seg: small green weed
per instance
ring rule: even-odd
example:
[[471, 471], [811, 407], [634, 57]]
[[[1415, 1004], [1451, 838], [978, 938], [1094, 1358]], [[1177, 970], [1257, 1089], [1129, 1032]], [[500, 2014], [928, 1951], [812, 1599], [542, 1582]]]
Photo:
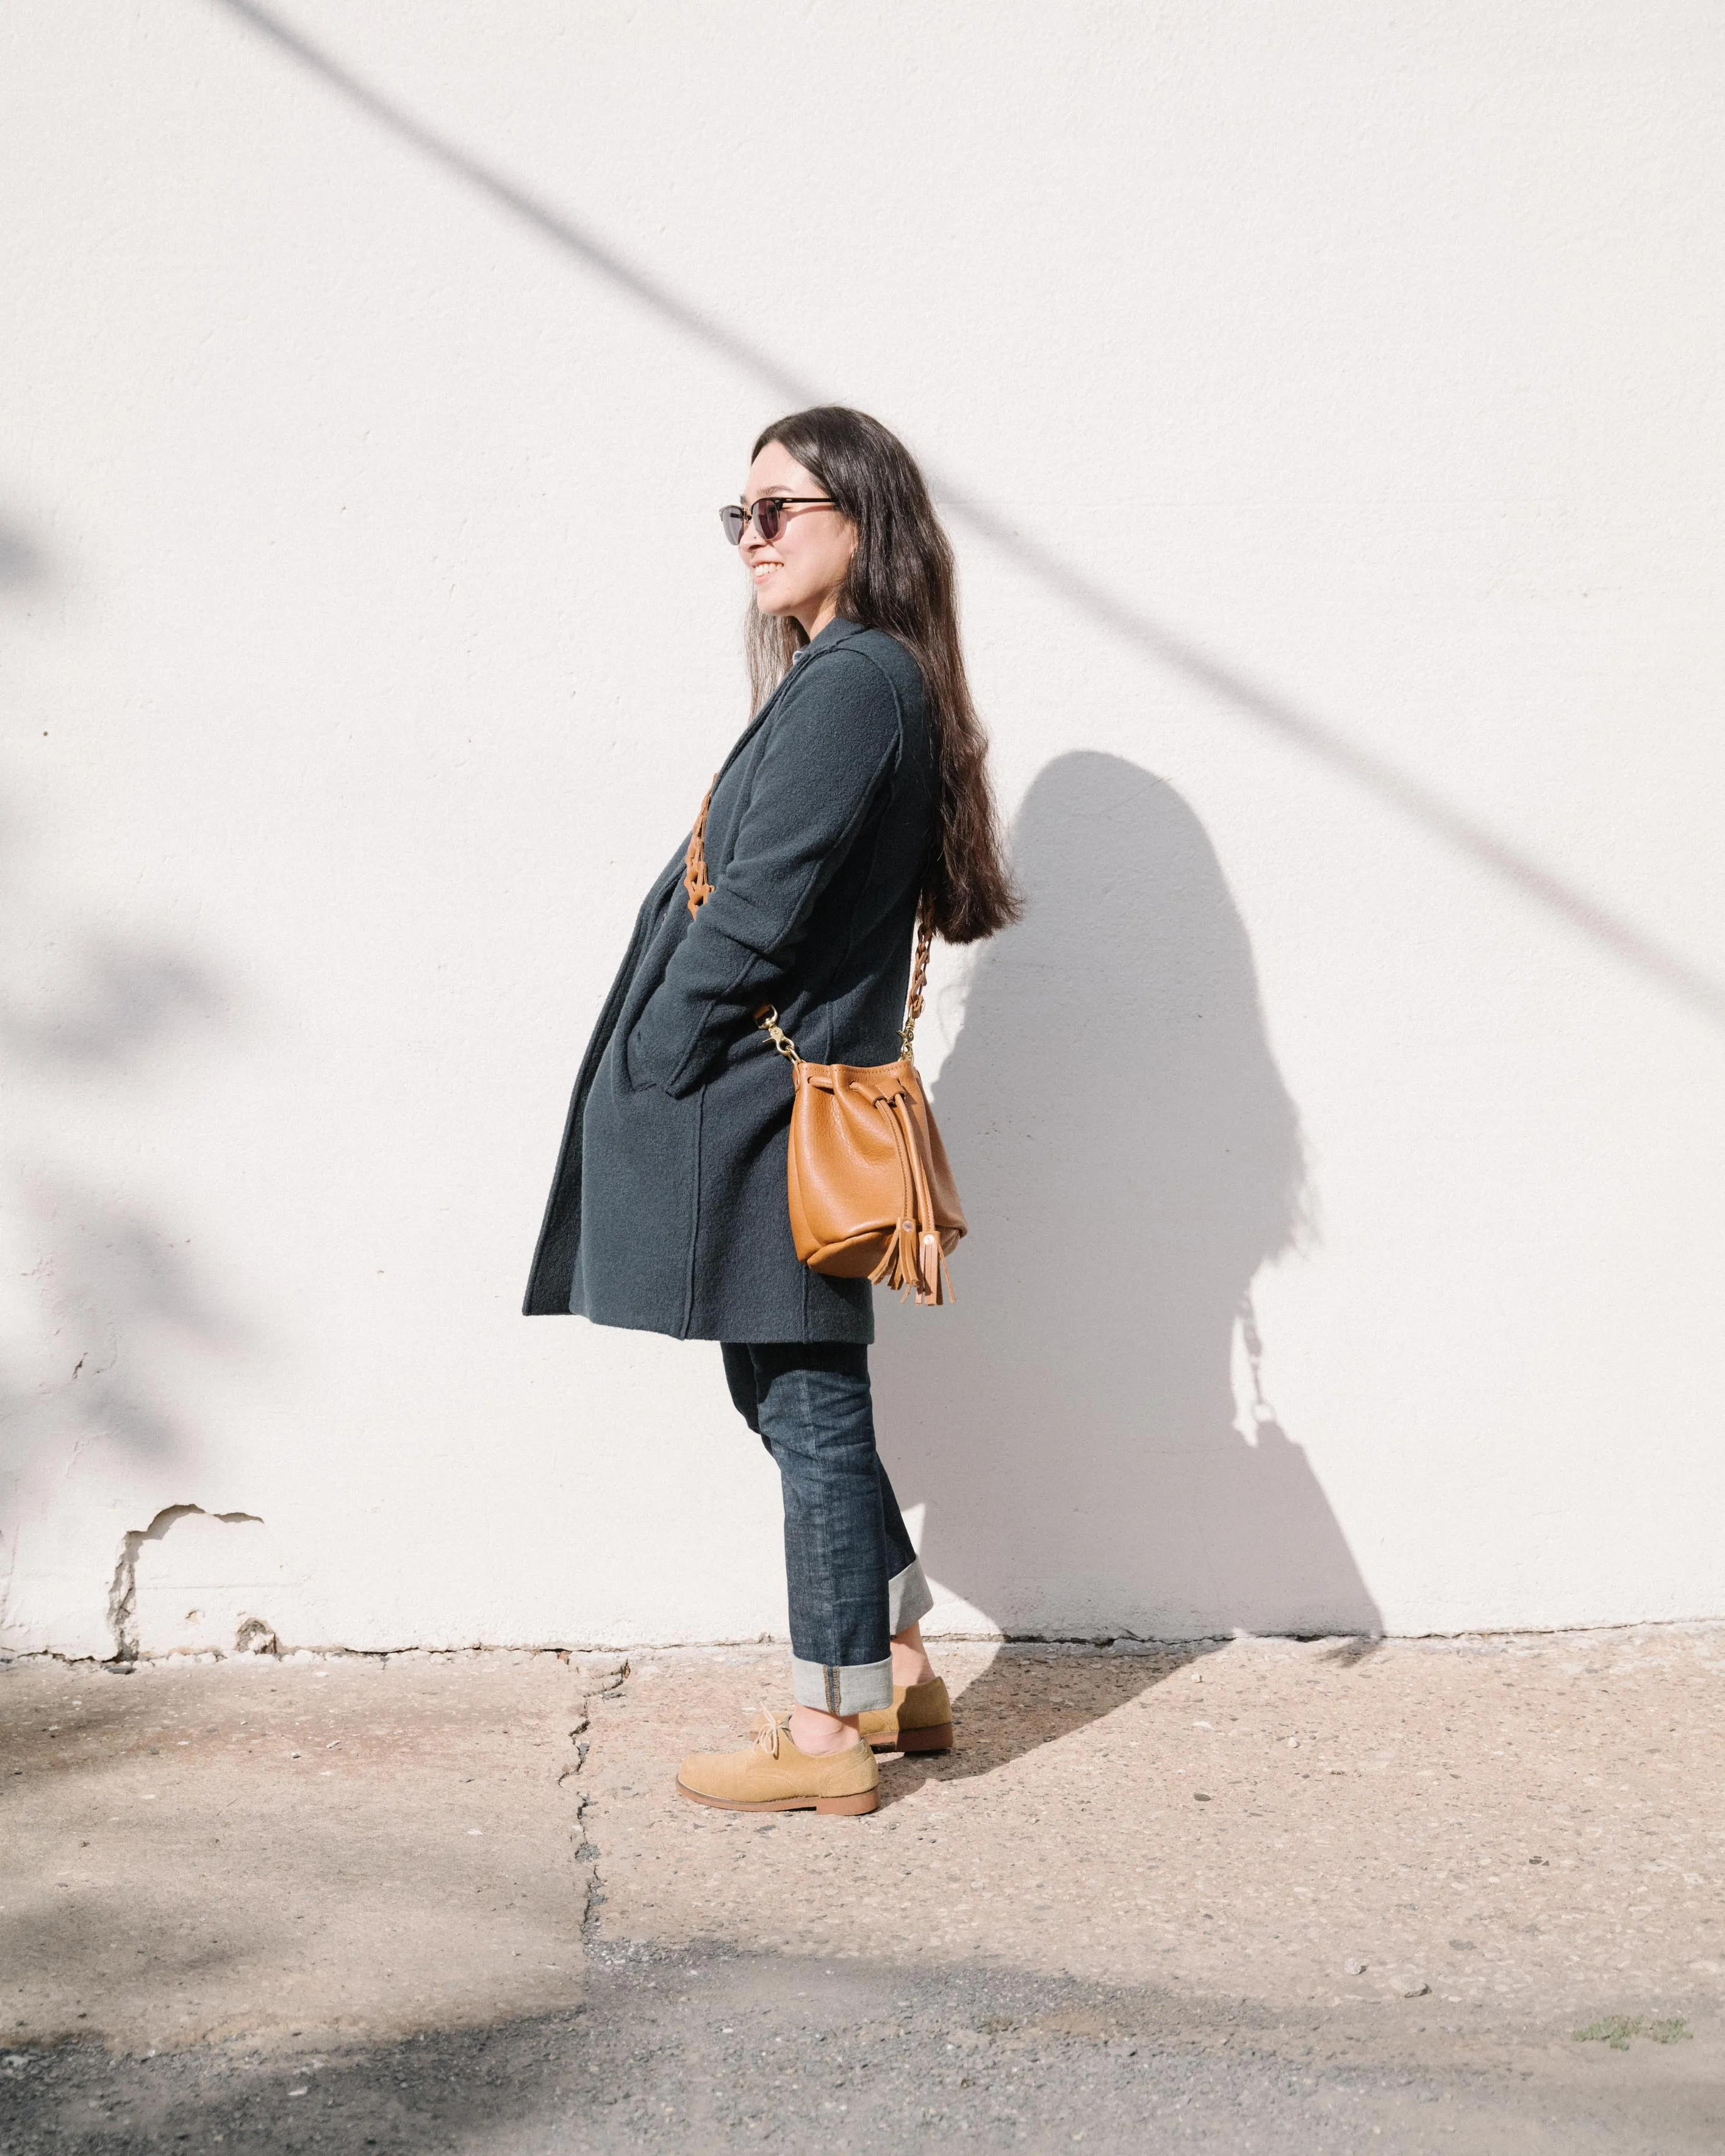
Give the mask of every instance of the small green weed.
[[1671, 2044], [1693, 2037], [1681, 2016], [1651, 2021], [1637, 2017], [1615, 2015], [1603, 2017], [1573, 2032], [1574, 2040], [1579, 2042], [1604, 2041], [1615, 2050], [1628, 2051], [1631, 2038], [1639, 2035], [1661, 2044]]

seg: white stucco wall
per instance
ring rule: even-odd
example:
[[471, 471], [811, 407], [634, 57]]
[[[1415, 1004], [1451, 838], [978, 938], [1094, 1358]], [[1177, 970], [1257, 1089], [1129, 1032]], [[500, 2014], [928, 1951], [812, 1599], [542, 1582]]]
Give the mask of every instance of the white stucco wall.
[[[756, 428], [809, 391], [875, 410], [930, 460], [960, 549], [969, 645], [1033, 910], [973, 968], [946, 954], [928, 1065], [973, 1220], [952, 1312], [885, 1314], [876, 1363], [884, 1445], [954, 1628], [1058, 1632], [1568, 1625], [1724, 1611], [1725, 850], [1720, 844], [1722, 18], [1707, 0], [1081, 6], [280, 0], [296, 50], [233, 0], [14, 0], [0, 18], [6, 410], [0, 461], [5, 1233], [3, 1640], [15, 1649], [225, 1644], [249, 1614], [292, 1644], [610, 1643], [752, 1635], [783, 1628], [773, 1479], [723, 1397], [716, 1350], [516, 1315], [571, 1078], [638, 900], [743, 718], [737, 571], [716, 528]], [[1309, 1168], [1308, 1227], [1288, 1251], [1296, 1117]], [[1263, 1408], [1234, 1315], [1252, 1284]]]

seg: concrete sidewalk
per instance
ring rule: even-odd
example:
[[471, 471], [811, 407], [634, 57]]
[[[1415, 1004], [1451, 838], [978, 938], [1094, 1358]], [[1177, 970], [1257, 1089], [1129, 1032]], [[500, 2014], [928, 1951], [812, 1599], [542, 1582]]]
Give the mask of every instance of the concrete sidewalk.
[[680, 1803], [670, 1779], [683, 1750], [744, 1739], [750, 1712], [783, 1691], [783, 1650], [681, 1650], [619, 1658], [492, 1654], [149, 1665], [131, 1674], [31, 1660], [0, 1671], [5, 1816], [0, 1868], [0, 2147], [97, 2151], [155, 2146], [495, 2150], [742, 2148], [782, 2140], [911, 2150], [954, 2138], [978, 2148], [1714, 2151], [1725, 2145], [1725, 1899], [1721, 1898], [1725, 1630], [1666, 1627], [1644, 1632], [1439, 1643], [1237, 1641], [1204, 1650], [945, 1647], [937, 1656], [962, 1693], [954, 1754], [884, 1763], [882, 1810], [860, 1820], [730, 1816]]

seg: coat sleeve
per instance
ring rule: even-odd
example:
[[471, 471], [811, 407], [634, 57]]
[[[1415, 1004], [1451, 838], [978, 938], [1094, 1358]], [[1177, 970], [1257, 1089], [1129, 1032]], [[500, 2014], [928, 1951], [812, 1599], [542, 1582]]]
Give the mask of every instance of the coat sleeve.
[[889, 782], [901, 750], [898, 698], [886, 675], [865, 656], [839, 649], [807, 661], [808, 677], [788, 685], [755, 777], [730, 860], [674, 954], [626, 1045], [630, 1077], [680, 1097], [698, 1087], [716, 1055], [773, 986], [793, 969], [815, 902], [839, 866], [880, 788]]

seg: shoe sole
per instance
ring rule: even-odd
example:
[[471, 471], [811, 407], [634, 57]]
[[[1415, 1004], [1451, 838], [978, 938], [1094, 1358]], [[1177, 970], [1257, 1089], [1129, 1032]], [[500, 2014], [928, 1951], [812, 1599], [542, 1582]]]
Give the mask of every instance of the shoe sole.
[[781, 1812], [807, 1809], [825, 1815], [861, 1815], [878, 1810], [878, 1789], [871, 1789], [849, 1795], [825, 1797], [793, 1797], [764, 1800], [726, 1800], [701, 1793], [683, 1784], [679, 1778], [676, 1783], [677, 1792], [686, 1799], [707, 1807], [739, 1812]]
[[870, 1740], [872, 1750], [877, 1753], [943, 1753], [952, 1750], [953, 1743], [953, 1725], [949, 1722], [903, 1731], [892, 1740]]

